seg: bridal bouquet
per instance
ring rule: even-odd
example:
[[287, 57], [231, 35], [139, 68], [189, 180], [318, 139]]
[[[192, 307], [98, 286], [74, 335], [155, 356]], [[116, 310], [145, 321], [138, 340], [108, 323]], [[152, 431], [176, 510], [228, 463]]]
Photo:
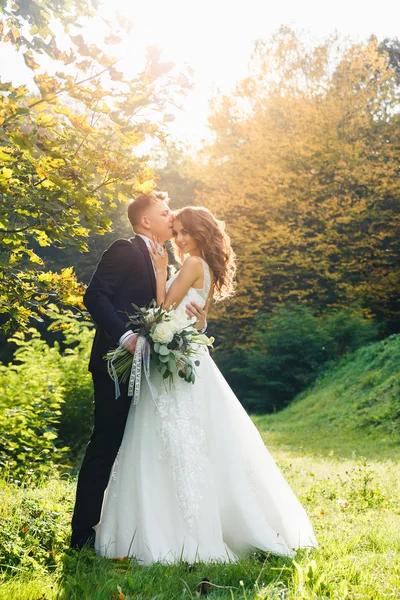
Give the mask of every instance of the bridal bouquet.
[[129, 324], [138, 336], [137, 346], [134, 354], [120, 346], [115, 350], [110, 350], [105, 357], [108, 362], [108, 372], [118, 386], [116, 379], [121, 382], [129, 382], [128, 395], [132, 395], [135, 387], [135, 397], [139, 394], [142, 362], [149, 385], [149, 363], [151, 358], [164, 379], [172, 381], [176, 375], [182, 378], [189, 383], [194, 383], [196, 368], [200, 363], [197, 357], [201, 348], [206, 346], [212, 347], [214, 339], [198, 332], [188, 321], [186, 317], [179, 317], [172, 307], [165, 310], [162, 306], [158, 307], [153, 300], [149, 308], [140, 308], [133, 304], [136, 314], [128, 315]]

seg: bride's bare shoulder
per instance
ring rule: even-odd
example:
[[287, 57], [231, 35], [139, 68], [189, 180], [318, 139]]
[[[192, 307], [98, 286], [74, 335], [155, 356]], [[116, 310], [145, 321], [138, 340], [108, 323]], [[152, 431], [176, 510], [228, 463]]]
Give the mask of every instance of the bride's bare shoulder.
[[191, 269], [189, 270], [195, 269], [199, 271], [202, 269], [202, 260], [200, 257], [194, 256], [188, 256], [184, 261], [181, 268], [186, 270]]

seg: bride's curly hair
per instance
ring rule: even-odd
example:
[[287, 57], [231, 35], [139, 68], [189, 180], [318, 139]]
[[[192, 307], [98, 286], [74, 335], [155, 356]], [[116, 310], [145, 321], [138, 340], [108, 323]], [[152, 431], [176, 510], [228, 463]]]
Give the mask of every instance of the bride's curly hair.
[[[184, 207], [174, 212], [174, 219], [179, 219], [183, 227], [195, 240], [202, 253], [202, 256], [212, 270], [214, 287], [213, 297], [216, 302], [220, 301], [233, 295], [235, 286], [234, 279], [236, 272], [236, 257], [231, 245], [230, 239], [225, 230], [225, 223], [215, 218], [213, 214], [205, 207], [188, 206], [190, 207]], [[175, 255], [179, 262], [182, 262], [184, 256], [174, 244]]]

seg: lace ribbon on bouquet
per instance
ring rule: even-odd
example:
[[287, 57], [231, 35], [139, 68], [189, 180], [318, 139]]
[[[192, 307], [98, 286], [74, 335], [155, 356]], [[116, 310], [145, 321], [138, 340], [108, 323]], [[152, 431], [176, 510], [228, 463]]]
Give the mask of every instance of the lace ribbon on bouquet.
[[[137, 343], [133, 357], [131, 370], [128, 382], [128, 397], [132, 397], [133, 404], [138, 404], [140, 395], [142, 370], [142, 366], [153, 400], [157, 404], [158, 393], [151, 381], [150, 376], [150, 345], [147, 339], [143, 336], [138, 336]], [[115, 384], [115, 388], [116, 400], [121, 396], [117, 373], [114, 365], [114, 361], [117, 357], [125, 349], [121, 346], [118, 346], [113, 355], [112, 359], [107, 362], [108, 371]]]

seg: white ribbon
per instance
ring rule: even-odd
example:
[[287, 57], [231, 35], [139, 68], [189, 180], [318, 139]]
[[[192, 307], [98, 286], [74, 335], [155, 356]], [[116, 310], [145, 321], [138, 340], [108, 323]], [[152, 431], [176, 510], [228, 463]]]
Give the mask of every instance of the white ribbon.
[[115, 384], [115, 395], [116, 399], [118, 399], [120, 395], [120, 390], [118, 378], [115, 367], [114, 366], [114, 361], [118, 356], [124, 349], [121, 345], [119, 345], [114, 352], [112, 359], [107, 360], [107, 369], [110, 376], [113, 380]]
[[[133, 404], [138, 404], [140, 396], [141, 382], [142, 366], [153, 400], [157, 406], [158, 393], [151, 381], [150, 376], [150, 345], [147, 339], [143, 336], [138, 336], [136, 347], [133, 357], [131, 370], [128, 383], [128, 397], [132, 397]], [[112, 359], [108, 361], [108, 371], [115, 384], [115, 388], [116, 400], [120, 395], [120, 389], [117, 374], [114, 365], [114, 361], [119, 354], [125, 349], [121, 346], [118, 346], [114, 353]]]

